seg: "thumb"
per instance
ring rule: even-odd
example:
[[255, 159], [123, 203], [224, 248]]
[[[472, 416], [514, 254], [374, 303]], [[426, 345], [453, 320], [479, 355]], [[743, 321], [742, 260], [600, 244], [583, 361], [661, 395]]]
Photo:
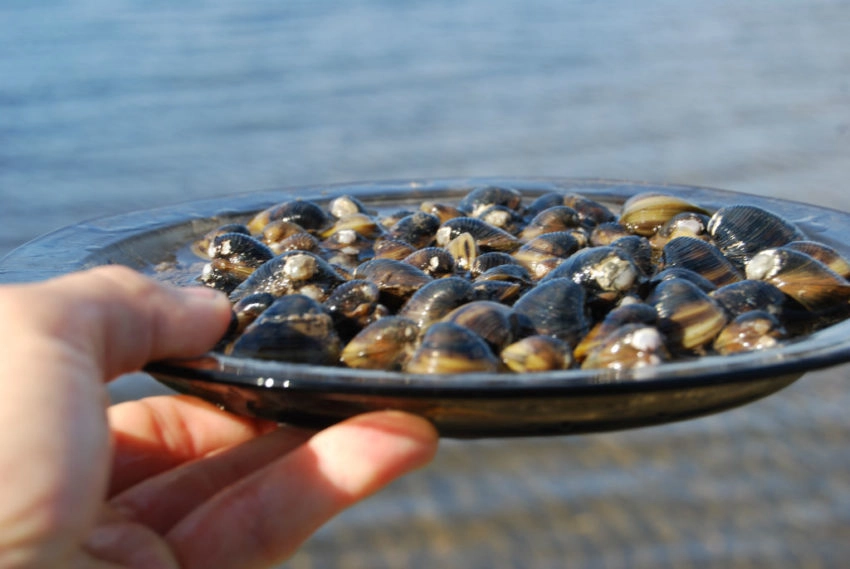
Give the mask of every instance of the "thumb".
[[162, 284], [126, 267], [116, 265], [103, 267], [70, 275], [38, 285], [39, 290], [27, 291], [42, 298], [40, 312], [27, 320], [40, 328], [43, 336], [51, 336], [89, 356], [101, 369], [105, 381], [123, 373], [137, 371], [150, 361], [171, 357], [189, 357], [198, 355], [211, 347], [224, 334], [230, 321], [230, 304], [224, 294], [206, 287], [179, 288]]

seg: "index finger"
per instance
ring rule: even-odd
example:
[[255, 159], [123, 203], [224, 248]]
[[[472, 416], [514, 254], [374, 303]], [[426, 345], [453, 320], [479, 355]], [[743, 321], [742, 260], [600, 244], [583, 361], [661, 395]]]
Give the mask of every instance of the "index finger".
[[196, 460], [279, 428], [275, 422], [241, 417], [221, 410], [212, 404], [189, 396], [173, 396], [167, 395], [126, 402], [108, 408], [109, 421], [114, 441], [112, 475], [109, 495], [114, 495], [142, 481], [182, 464]]

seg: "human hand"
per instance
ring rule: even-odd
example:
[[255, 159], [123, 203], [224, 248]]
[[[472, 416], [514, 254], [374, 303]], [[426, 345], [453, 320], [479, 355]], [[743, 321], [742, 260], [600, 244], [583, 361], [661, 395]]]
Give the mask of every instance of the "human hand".
[[436, 451], [437, 435], [428, 421], [395, 411], [361, 415], [317, 433], [233, 416], [197, 399], [180, 396], [153, 397], [109, 407], [105, 382], [159, 358], [195, 356], [210, 348], [224, 332], [230, 320], [227, 298], [208, 289], [178, 289], [158, 284], [129, 269], [113, 265], [37, 284], [0, 287], [0, 568], [97, 567], [239, 569], [271, 566], [290, 556], [303, 541], [332, 516], [405, 473], [426, 464]]

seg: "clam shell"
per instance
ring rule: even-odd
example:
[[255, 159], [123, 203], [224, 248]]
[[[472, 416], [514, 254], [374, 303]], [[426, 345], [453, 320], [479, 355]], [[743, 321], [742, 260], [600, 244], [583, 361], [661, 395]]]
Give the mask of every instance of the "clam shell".
[[205, 286], [229, 294], [242, 284], [246, 277], [241, 274], [216, 268], [212, 263], [208, 263], [203, 266], [201, 274], [196, 279]]
[[511, 305], [527, 290], [527, 287], [515, 282], [500, 280], [485, 280], [472, 283], [476, 300], [490, 300], [502, 303], [502, 304]]
[[348, 367], [362, 369], [374, 369], [395, 370], [400, 369], [413, 353], [419, 334], [419, 328], [413, 320], [399, 316], [386, 316], [365, 327], [346, 344], [340, 355], [340, 362]]
[[335, 365], [338, 361], [341, 345], [331, 317], [317, 301], [302, 294], [290, 294], [276, 299], [230, 346], [229, 355], [321, 365]]
[[650, 291], [656, 287], [659, 283], [666, 280], [681, 279], [687, 280], [698, 286], [704, 292], [709, 293], [719, 288], [715, 284], [700, 274], [690, 269], [683, 267], [672, 267], [660, 270], [647, 281], [647, 287]]
[[481, 251], [498, 251], [511, 252], [517, 249], [521, 244], [520, 240], [504, 230], [494, 227], [479, 219], [472, 217], [461, 217], [448, 220], [437, 230], [436, 237], [437, 245], [445, 246], [452, 240], [464, 233], [470, 234]]
[[586, 287], [588, 291], [593, 293], [606, 292], [623, 293], [630, 290], [640, 282], [641, 272], [632, 259], [630, 254], [621, 249], [610, 246], [584, 248], [572, 255], [546, 276], [542, 281], [559, 278], [567, 278]]
[[701, 275], [716, 285], [721, 286], [739, 281], [744, 277], [732, 262], [728, 260], [721, 250], [709, 242], [693, 237], [677, 237], [666, 244], [662, 250], [660, 266], [664, 268], [680, 267], [692, 270]]
[[568, 206], [577, 212], [581, 225], [588, 228], [604, 223], [616, 221], [617, 217], [608, 207], [596, 201], [576, 193], [547, 192], [539, 196], [529, 203], [525, 210], [526, 216], [532, 218], [544, 210], [556, 206]]
[[457, 207], [460, 210], [472, 216], [476, 216], [486, 209], [492, 206], [505, 206], [511, 209], [518, 210], [522, 201], [522, 195], [519, 191], [512, 188], [493, 186], [484, 186], [475, 188], [470, 191], [462, 198]]
[[321, 248], [327, 251], [337, 252], [358, 259], [369, 258], [373, 256], [372, 241], [352, 229], [345, 229], [335, 232], [332, 235], [320, 243]]
[[501, 252], [488, 252], [477, 256], [469, 269], [472, 276], [476, 277], [486, 271], [498, 266], [506, 264], [519, 264], [519, 261], [509, 254]]
[[616, 240], [622, 237], [629, 236], [634, 234], [627, 228], [618, 222], [614, 221], [602, 223], [596, 226], [591, 230], [589, 237], [589, 246], [607, 246]]
[[740, 266], [744, 266], [754, 255], [765, 249], [779, 247], [793, 241], [804, 240], [805, 236], [795, 224], [776, 214], [755, 206], [739, 204], [722, 207], [712, 215], [707, 228], [714, 242], [729, 259]]
[[581, 369], [594, 369], [601, 368], [617, 370], [633, 369], [654, 366], [672, 358], [665, 345], [665, 338], [657, 328], [638, 323], [624, 325], [605, 337], [587, 356], [581, 365]]
[[[269, 242], [269, 247], [278, 255], [284, 252], [297, 250], [318, 253], [321, 248], [319, 241], [313, 235], [302, 230], [275, 242]], [[342, 244], [344, 248], [350, 244]], [[335, 234], [338, 236], [341, 234]]]
[[426, 247], [416, 251], [405, 257], [402, 261], [412, 265], [434, 278], [441, 278], [453, 274], [455, 270], [455, 259], [446, 249], [438, 247]]
[[655, 257], [652, 245], [647, 238], [635, 235], [630, 235], [619, 238], [612, 242], [611, 246], [622, 250], [626, 252], [640, 270], [643, 276], [647, 277], [652, 275], [655, 271]]
[[580, 243], [571, 232], [559, 231], [540, 235], [524, 244], [512, 254], [515, 259], [528, 269], [535, 278], [540, 279], [544, 277], [567, 258], [580, 249]]
[[517, 211], [506, 206], [496, 205], [498, 206], [491, 206], [482, 211], [475, 217], [494, 227], [501, 229], [509, 233], [514, 234], [518, 233], [521, 229], [524, 222], [523, 218]]
[[480, 253], [479, 248], [474, 238], [470, 233], [464, 232], [451, 239], [444, 247], [452, 256], [455, 260], [456, 268], [462, 271], [469, 271], [474, 265]]
[[600, 224], [617, 220], [617, 215], [606, 206], [594, 200], [576, 193], [569, 193], [564, 195], [562, 201], [563, 205], [573, 208], [577, 213], [582, 224], [587, 227], [593, 227]]
[[398, 308], [416, 291], [433, 280], [433, 278], [421, 270], [405, 262], [391, 259], [373, 259], [360, 264], [354, 271], [352, 276], [374, 282], [380, 289], [382, 302], [392, 309]]
[[462, 326], [449, 322], [437, 322], [428, 328], [420, 344], [404, 367], [405, 371], [410, 373], [433, 374], [445, 374], [479, 372], [497, 372], [500, 368], [500, 362], [495, 356], [486, 342], [475, 333]]
[[427, 283], [414, 293], [400, 309], [398, 314], [413, 320], [420, 328], [424, 329], [434, 322], [440, 320], [456, 308], [475, 299], [475, 293], [472, 284], [466, 279], [459, 277], [448, 277]]
[[416, 248], [405, 241], [396, 239], [382, 238], [374, 243], [373, 248], [373, 254], [375, 259], [388, 259], [401, 261], [410, 255], [416, 252]]
[[519, 235], [522, 240], [527, 241], [546, 233], [550, 233], [569, 229], [579, 227], [581, 222], [577, 211], [570, 207], [561, 205], [548, 208], [537, 214], [527, 225]]
[[253, 237], [240, 232], [230, 232], [216, 235], [209, 244], [207, 255], [210, 259], [220, 261], [219, 267], [223, 270], [233, 270], [240, 273], [248, 274], [276, 255], [266, 244]]
[[339, 274], [326, 260], [311, 252], [297, 250], [285, 252], [269, 260], [259, 267], [243, 282], [231, 292], [230, 299], [234, 302], [249, 294], [257, 292], [268, 292], [276, 296], [282, 296], [287, 294], [302, 293], [321, 300], [325, 300], [335, 287], [342, 283], [343, 279]]
[[425, 200], [420, 205], [420, 211], [434, 215], [439, 218], [441, 223], [453, 218], [466, 216], [466, 213], [462, 212], [456, 207], [450, 204], [429, 200]]
[[558, 339], [550, 336], [532, 335], [521, 339], [505, 347], [501, 352], [500, 357], [505, 366], [512, 371], [519, 373], [538, 372], [567, 369], [571, 367], [572, 361], [569, 345]]
[[704, 214], [693, 212], [685, 212], [676, 215], [662, 225], [652, 237], [652, 246], [657, 249], [661, 249], [666, 243], [675, 238], [685, 236], [706, 240], [710, 239], [707, 228], [710, 217]]
[[804, 253], [827, 265], [830, 269], [846, 279], [850, 279], [850, 263], [835, 249], [825, 244], [813, 241], [806, 240], [804, 241], [794, 241], [787, 244], [784, 247], [796, 250]]
[[810, 310], [816, 312], [838, 308], [845, 309], [850, 298], [850, 282], [833, 271], [823, 263], [806, 254], [794, 249], [780, 247], [765, 250], [755, 255], [746, 265], [747, 279], [766, 280]]
[[524, 208], [523, 212], [527, 219], [531, 219], [532, 218], [544, 210], [555, 206], [568, 205], [564, 203], [564, 195], [557, 192], [547, 192], [537, 197], [533, 200]]
[[672, 349], [683, 350], [696, 350], [711, 342], [725, 325], [727, 321], [725, 310], [716, 302], [694, 284], [686, 280], [666, 280], [659, 283], [647, 300], [648, 304], [654, 306], [658, 315], [658, 328], [667, 339]]
[[713, 349], [723, 355], [767, 349], [775, 347], [789, 334], [774, 314], [759, 310], [754, 310], [742, 314], [738, 316], [724, 327], [713, 342]]
[[380, 303], [380, 289], [375, 283], [362, 279], [354, 279], [338, 285], [322, 304], [334, 320], [337, 329], [343, 339], [347, 340], [382, 315], [382, 311]]
[[259, 234], [267, 224], [277, 221], [287, 221], [297, 224], [309, 232], [319, 232], [331, 224], [332, 220], [322, 207], [312, 201], [299, 199], [293, 199], [270, 207], [257, 214], [246, 224], [252, 234]]
[[306, 230], [296, 223], [282, 220], [277, 220], [266, 224], [259, 235], [263, 242], [278, 254], [283, 251], [277, 244], [293, 235], [306, 233]]
[[464, 327], [474, 332], [484, 339], [495, 353], [499, 353], [503, 348], [514, 341], [520, 333], [517, 316], [509, 306], [493, 301], [476, 300], [462, 305], [454, 309], [440, 321], [445, 322], [451, 322]]
[[640, 193], [631, 197], [624, 203], [620, 217], [619, 222], [631, 232], [639, 235], [650, 236], [676, 215], [686, 212], [708, 214], [709, 212], [703, 208], [684, 199], [666, 194], [652, 193]]
[[476, 277], [473, 282], [493, 281], [497, 280], [513, 282], [518, 284], [525, 288], [533, 286], [533, 280], [531, 275], [527, 269], [521, 265], [517, 264], [503, 264], [491, 268]]
[[441, 223], [440, 219], [436, 216], [431, 214], [419, 211], [404, 217], [400, 219], [387, 230], [387, 238], [403, 241], [408, 243], [417, 249], [428, 246], [432, 242], [437, 231], [440, 227]]
[[636, 302], [617, 307], [607, 314], [602, 321], [594, 325], [586, 335], [582, 338], [573, 351], [575, 360], [581, 362], [592, 352], [601, 346], [607, 337], [623, 326], [630, 324], [643, 324], [649, 326], [654, 326], [657, 320], [657, 313], [654, 307], [642, 302]]
[[374, 217], [362, 212], [352, 212], [339, 217], [335, 223], [320, 233], [320, 237], [327, 238], [341, 231], [353, 231], [367, 239], [375, 239], [383, 234], [384, 230]]
[[563, 278], [553, 278], [540, 283], [521, 296], [513, 306], [515, 313], [527, 320], [527, 325], [533, 328], [536, 334], [555, 336], [573, 346], [586, 334], [589, 328], [589, 322], [587, 313], [585, 288], [569, 279]]
[[401, 209], [384, 215], [379, 218], [380, 225], [387, 229], [391, 227], [401, 219], [407, 216], [414, 214], [418, 210]]
[[231, 332], [235, 335], [240, 334], [264, 312], [268, 307], [272, 305], [276, 298], [269, 293], [261, 293], [249, 294], [233, 304], [232, 309], [236, 324], [235, 328]]
[[362, 214], [370, 214], [368, 208], [357, 198], [348, 194], [344, 194], [331, 199], [328, 203], [328, 213], [334, 217], [340, 219], [346, 216], [359, 213]]
[[214, 228], [193, 243], [191, 248], [193, 253], [202, 258], [208, 258], [208, 250], [214, 238], [220, 235], [228, 233], [241, 233], [246, 235], [250, 235], [250, 231], [244, 224], [238, 223], [230, 223]]
[[726, 285], [710, 292], [709, 295], [723, 307], [732, 318], [736, 317], [746, 312], [758, 310], [781, 316], [786, 310], [788, 298], [779, 288], [769, 282], [760, 280], [747, 279]]

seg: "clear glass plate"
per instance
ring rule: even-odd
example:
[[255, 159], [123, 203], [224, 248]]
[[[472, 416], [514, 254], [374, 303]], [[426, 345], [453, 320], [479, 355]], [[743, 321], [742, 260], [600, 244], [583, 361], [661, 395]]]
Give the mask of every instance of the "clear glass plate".
[[[198, 359], [156, 362], [145, 370], [170, 388], [209, 400], [230, 411], [308, 427], [321, 427], [365, 411], [393, 408], [413, 412], [430, 419], [446, 437], [525, 436], [593, 432], [647, 426], [709, 414], [753, 401], [787, 386], [808, 371], [850, 361], [850, 321], [845, 321], [772, 350], [667, 363], [637, 370], [581, 370], [520, 374], [419, 375], [235, 358], [212, 352]], [[531, 197], [551, 191], [580, 193], [617, 209], [630, 195], [653, 190], [679, 196], [710, 209], [737, 202], [757, 205], [793, 220], [812, 239], [826, 243], [850, 259], [850, 214], [806, 204], [706, 188], [606, 180], [539, 178], [476, 178], [375, 182], [306, 187], [242, 194], [104, 218], [61, 229], [24, 245], [0, 261], [0, 282], [21, 282], [38, 280], [103, 264], [125, 264], [160, 279], [183, 285], [193, 282], [204, 262], [191, 252], [190, 242], [215, 227], [232, 221], [244, 221], [263, 208], [297, 196], [323, 204], [341, 194], [354, 195], [373, 209], [388, 211], [417, 205], [425, 199], [456, 201], [470, 189], [482, 185], [508, 185]]]

